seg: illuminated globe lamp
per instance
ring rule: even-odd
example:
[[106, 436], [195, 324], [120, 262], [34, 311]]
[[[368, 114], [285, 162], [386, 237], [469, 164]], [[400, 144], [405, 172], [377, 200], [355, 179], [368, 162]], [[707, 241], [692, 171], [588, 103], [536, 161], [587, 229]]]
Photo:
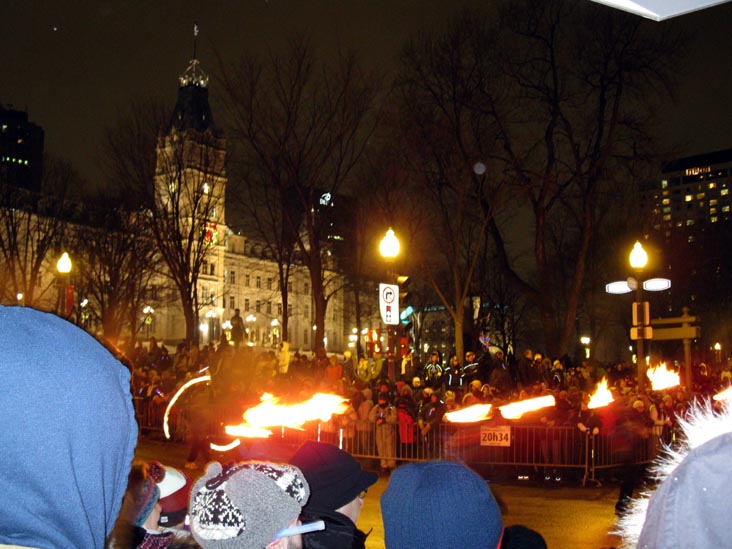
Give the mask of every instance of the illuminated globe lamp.
[[390, 260], [395, 258], [399, 255], [400, 249], [400, 244], [399, 240], [392, 229], [390, 227], [380, 242], [379, 249], [381, 256]]

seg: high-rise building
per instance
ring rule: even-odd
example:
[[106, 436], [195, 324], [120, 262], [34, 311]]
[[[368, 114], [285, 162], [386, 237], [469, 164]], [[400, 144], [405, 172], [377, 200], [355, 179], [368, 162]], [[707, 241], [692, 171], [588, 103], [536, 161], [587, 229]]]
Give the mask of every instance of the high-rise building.
[[44, 132], [41, 127], [29, 121], [27, 112], [18, 111], [9, 106], [7, 108], [0, 104], [0, 183], [5, 183], [35, 192], [40, 192], [41, 188], [43, 150], [44, 146]]
[[690, 229], [701, 225], [732, 221], [730, 188], [732, 188], [732, 149], [720, 151], [681, 158], [666, 164], [663, 168], [660, 180], [646, 185], [642, 192], [643, 211], [652, 216], [652, 228], [668, 237], [672, 229]]

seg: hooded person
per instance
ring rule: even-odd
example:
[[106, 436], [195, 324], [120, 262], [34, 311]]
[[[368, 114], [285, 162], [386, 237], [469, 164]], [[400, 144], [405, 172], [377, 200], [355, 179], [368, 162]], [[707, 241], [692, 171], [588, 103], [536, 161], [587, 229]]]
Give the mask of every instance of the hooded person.
[[[205, 549], [233, 548], [246, 549], [293, 549], [301, 547], [299, 532], [299, 517], [302, 507], [311, 495], [308, 483], [300, 470], [292, 465], [260, 461], [248, 461], [224, 466], [217, 462], [210, 463], [203, 476], [196, 481], [191, 491], [189, 503], [190, 527], [195, 540]], [[324, 527], [322, 523], [303, 525], [305, 530]]]
[[325, 520], [325, 530], [303, 535], [303, 548], [334, 549], [364, 548], [367, 535], [358, 529], [356, 525], [367, 490], [378, 480], [378, 475], [363, 470], [361, 466], [351, 455], [335, 446], [324, 443], [309, 441], [301, 445], [289, 461], [302, 471], [310, 486], [311, 495], [301, 514], [302, 521]]
[[460, 463], [443, 461], [430, 461], [419, 463], [411, 463], [400, 467], [393, 472], [387, 487], [381, 498], [381, 509], [384, 527], [386, 549], [422, 549], [426, 547], [455, 548], [479, 547], [486, 549], [497, 549], [500, 545], [503, 533], [503, 524], [499, 506], [485, 480], [472, 470]]
[[0, 432], [0, 491], [3, 495], [0, 505], [0, 544], [46, 548], [102, 548], [117, 518], [126, 488], [138, 434], [130, 390], [130, 372], [90, 335], [72, 324], [54, 315], [23, 307], [0, 307], [0, 376], [4, 382], [0, 395], [0, 416], [4, 420]]
[[709, 404], [695, 404], [685, 419], [679, 419], [683, 442], [678, 449], [670, 448], [657, 458], [651, 470], [652, 475], [658, 482], [654, 490], [646, 492], [632, 501], [627, 511], [619, 520], [616, 534], [621, 535], [623, 548], [729, 547], [729, 521], [732, 514], [732, 500], [729, 496], [732, 480], [729, 462], [732, 451], [732, 407], [727, 400], [717, 414]]

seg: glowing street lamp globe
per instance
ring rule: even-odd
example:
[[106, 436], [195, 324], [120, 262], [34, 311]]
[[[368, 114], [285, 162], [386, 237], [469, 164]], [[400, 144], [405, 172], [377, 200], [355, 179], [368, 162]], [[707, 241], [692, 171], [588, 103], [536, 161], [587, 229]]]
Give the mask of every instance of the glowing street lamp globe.
[[389, 228], [380, 243], [379, 248], [380, 253], [384, 258], [391, 259], [395, 258], [400, 253], [400, 244], [399, 240], [391, 228]]
[[67, 274], [71, 271], [72, 263], [68, 252], [63, 252], [62, 256], [58, 259], [56, 266], [58, 272], [62, 274]]
[[636, 270], [641, 270], [645, 268], [648, 262], [648, 255], [639, 241], [636, 241], [632, 250], [629, 256], [629, 261], [632, 268]]

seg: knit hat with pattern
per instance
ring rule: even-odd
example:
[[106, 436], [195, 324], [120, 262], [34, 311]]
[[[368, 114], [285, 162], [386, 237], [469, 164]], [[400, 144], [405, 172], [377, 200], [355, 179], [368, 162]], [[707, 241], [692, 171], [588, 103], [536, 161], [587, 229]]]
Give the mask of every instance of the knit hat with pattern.
[[203, 477], [197, 480], [191, 492], [189, 508], [191, 530], [196, 541], [204, 548], [241, 548], [261, 549], [273, 541], [279, 531], [293, 523], [298, 517], [302, 507], [309, 498], [310, 489], [301, 471], [293, 465], [255, 461], [250, 461], [223, 467], [217, 462], [210, 463]]

